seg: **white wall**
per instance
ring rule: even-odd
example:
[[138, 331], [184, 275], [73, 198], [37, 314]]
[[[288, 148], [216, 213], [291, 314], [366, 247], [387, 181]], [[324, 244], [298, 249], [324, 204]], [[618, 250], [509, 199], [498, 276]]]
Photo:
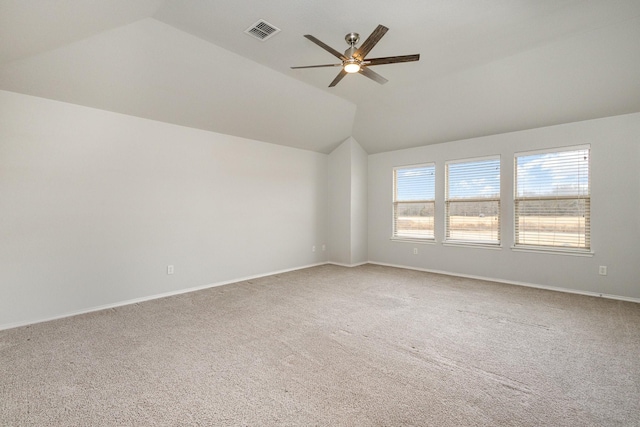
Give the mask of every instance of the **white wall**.
[[[612, 295], [628, 298], [640, 299], [640, 181], [639, 177], [640, 153], [640, 113], [608, 118], [427, 146], [378, 154], [369, 156], [369, 261], [495, 279], [506, 281]], [[514, 242], [513, 229], [513, 161], [515, 152], [583, 144], [591, 144], [592, 225], [592, 257], [581, 257], [555, 254], [518, 252], [510, 249]], [[444, 161], [484, 156], [501, 155], [501, 220], [502, 249], [498, 250], [482, 248], [443, 246], [444, 234]], [[417, 163], [436, 162], [436, 244], [417, 244], [390, 240], [392, 232], [392, 167]], [[608, 276], [598, 276], [598, 265], [607, 265]], [[420, 249], [418, 255], [413, 255], [413, 247]]]
[[366, 262], [368, 258], [367, 237], [367, 180], [368, 158], [367, 154], [353, 138], [348, 138], [329, 155], [328, 191], [329, 225], [328, 237], [329, 261], [339, 264], [349, 266]]
[[[312, 246], [325, 243], [327, 228], [327, 155], [152, 121], [9, 92], [0, 91], [0, 328], [26, 323], [134, 299], [325, 262], [327, 253], [310, 251]], [[175, 265], [175, 275], [166, 275], [168, 264]]]
[[[22, 95], [0, 90], [0, 329], [136, 299], [331, 261], [350, 265], [367, 260], [383, 263], [640, 299], [640, 217], [640, 143], [640, 113], [366, 156], [356, 141], [348, 138], [331, 156]], [[515, 152], [588, 143], [592, 146], [592, 258], [512, 251], [513, 156]], [[502, 250], [442, 246], [444, 161], [494, 154], [502, 155]], [[392, 167], [436, 161], [437, 243], [431, 246], [391, 241]], [[598, 276], [598, 265], [608, 265], [608, 276]], [[175, 265], [175, 275], [166, 275], [168, 264]], [[320, 251], [325, 242], [330, 253]], [[418, 245], [419, 255], [411, 254]]]
[[351, 264], [360, 264], [368, 261], [368, 230], [367, 193], [368, 155], [362, 147], [352, 137], [351, 150]]
[[332, 262], [347, 265], [351, 264], [351, 150], [350, 137], [328, 155], [328, 237], [327, 241], [328, 247], [328, 259]]

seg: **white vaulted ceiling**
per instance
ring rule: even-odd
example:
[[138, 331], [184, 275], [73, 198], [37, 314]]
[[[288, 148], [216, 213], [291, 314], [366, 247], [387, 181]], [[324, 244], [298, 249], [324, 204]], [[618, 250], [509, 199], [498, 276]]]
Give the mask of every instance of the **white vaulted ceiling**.
[[[640, 111], [640, 0], [407, 0], [399, 3], [377, 0], [326, 1], [258, 0], [0, 0], [0, 89], [18, 92], [152, 119], [326, 153], [351, 135], [370, 153]], [[327, 87], [338, 71], [334, 68], [291, 70], [290, 66], [334, 63], [335, 58], [302, 36], [310, 33], [337, 50], [345, 50], [344, 34], [354, 31], [364, 40], [379, 23], [391, 28], [368, 56], [375, 57], [421, 53], [420, 62], [377, 66], [374, 70], [390, 80], [384, 86], [358, 75], [348, 75], [334, 88]], [[283, 30], [263, 43], [242, 32], [260, 18]]]

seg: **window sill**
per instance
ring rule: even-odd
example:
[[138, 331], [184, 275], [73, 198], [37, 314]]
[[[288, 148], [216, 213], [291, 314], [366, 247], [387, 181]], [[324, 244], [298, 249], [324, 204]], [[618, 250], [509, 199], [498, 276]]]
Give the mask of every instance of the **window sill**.
[[502, 250], [502, 245], [499, 243], [484, 243], [480, 242], [458, 241], [444, 241], [442, 246], [461, 247], [465, 247], [486, 249], [495, 250]]
[[562, 255], [584, 257], [593, 257], [594, 252], [587, 250], [561, 249], [563, 248], [544, 248], [528, 246], [512, 246], [511, 250], [515, 252], [543, 253], [550, 254]]
[[409, 243], [426, 244], [430, 244], [432, 245], [436, 243], [435, 238], [422, 238], [400, 237], [391, 237], [390, 240], [396, 242], [405, 242]]

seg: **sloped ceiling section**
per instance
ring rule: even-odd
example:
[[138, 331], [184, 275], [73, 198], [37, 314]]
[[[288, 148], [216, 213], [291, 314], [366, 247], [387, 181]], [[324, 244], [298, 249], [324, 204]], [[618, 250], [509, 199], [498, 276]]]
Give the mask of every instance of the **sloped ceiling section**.
[[[352, 135], [370, 155], [379, 152], [640, 111], [640, 0], [406, 0], [401, 3], [378, 0], [323, 1], [259, 0], [0, 0], [0, 89], [39, 96], [142, 117], [326, 153]], [[374, 69], [390, 81], [382, 86], [360, 75], [349, 75], [335, 88], [326, 87], [338, 72], [333, 67], [291, 71], [290, 66], [334, 63], [336, 58], [302, 36], [310, 33], [339, 51], [347, 48], [343, 35], [354, 30], [364, 39], [380, 23], [391, 28], [369, 55], [375, 57], [421, 53], [420, 62], [379, 66]], [[263, 43], [242, 32], [260, 18], [283, 30]]]
[[115, 27], [127, 24], [153, 15], [164, 2], [160, 0], [75, 0], [65, 1], [45, 0], [0, 0], [0, 60], [1, 64], [38, 53], [76, 41]]
[[146, 18], [55, 49], [10, 62], [0, 67], [0, 89], [8, 90], [146, 118], [304, 149], [327, 153], [351, 135], [356, 108], [353, 103], [286, 76], [271, 69], [151, 18]]
[[[397, 91], [394, 97], [372, 96], [371, 103], [359, 103], [354, 126], [354, 137], [359, 141], [365, 141], [369, 153], [383, 152], [398, 148], [444, 142], [630, 113], [640, 111], [640, 19], [632, 19], [614, 26], [594, 30], [501, 59], [426, 81], [416, 91], [409, 87]], [[375, 126], [382, 121], [393, 121], [394, 127]]]

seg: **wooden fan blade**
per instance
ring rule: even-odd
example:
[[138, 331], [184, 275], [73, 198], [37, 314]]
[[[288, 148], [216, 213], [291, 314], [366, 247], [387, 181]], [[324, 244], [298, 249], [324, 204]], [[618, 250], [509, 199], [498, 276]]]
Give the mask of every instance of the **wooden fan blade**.
[[384, 84], [388, 82], [388, 80], [377, 73], [365, 67], [362, 67], [360, 71], [361, 74], [381, 84]]
[[338, 75], [336, 77], [330, 84], [329, 87], [333, 87], [337, 85], [344, 77], [347, 73], [343, 68]]
[[353, 57], [361, 61], [362, 61], [371, 50], [375, 46], [388, 30], [388, 28], [382, 25], [378, 25], [377, 27], [371, 34], [364, 42], [361, 46], [353, 55]]
[[387, 57], [368, 59], [366, 62], [366, 66], [370, 66], [377, 65], [397, 63], [418, 61], [420, 57], [419, 53], [414, 55], [409, 55], [399, 56]]
[[313, 36], [311, 35], [304, 35], [304, 37], [311, 41], [322, 48], [343, 61], [347, 60], [349, 58], [347, 58], [341, 53], [327, 45]]
[[312, 68], [331, 67], [342, 66], [342, 64], [325, 64], [323, 65], [319, 65], [303, 66], [299, 66], [289, 67], [292, 69], [299, 69]]

